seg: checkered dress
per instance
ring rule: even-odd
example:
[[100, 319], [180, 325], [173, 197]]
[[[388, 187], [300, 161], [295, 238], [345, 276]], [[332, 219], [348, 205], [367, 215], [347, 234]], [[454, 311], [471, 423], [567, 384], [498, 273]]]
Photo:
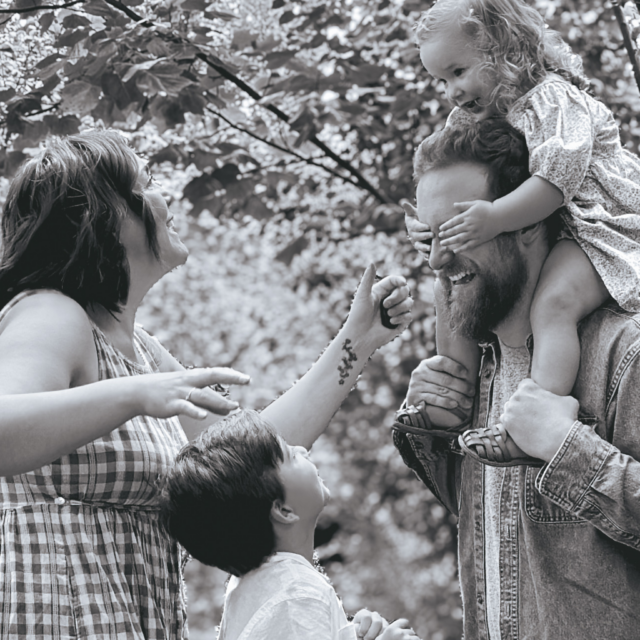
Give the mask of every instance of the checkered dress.
[[[174, 639], [186, 637], [186, 617], [180, 549], [159, 527], [157, 507], [157, 478], [172, 462], [186, 438], [177, 418], [164, 420], [139, 415], [108, 434], [43, 467], [18, 476], [0, 478], [0, 640], [35, 638], [110, 640]], [[136, 326], [135, 345], [145, 364], [131, 362], [109, 344], [100, 330], [94, 326], [93, 333], [99, 361], [100, 379], [137, 375], [159, 370], [146, 343], [148, 334]], [[0, 312], [0, 320], [19, 299], [34, 292], [20, 294]]]

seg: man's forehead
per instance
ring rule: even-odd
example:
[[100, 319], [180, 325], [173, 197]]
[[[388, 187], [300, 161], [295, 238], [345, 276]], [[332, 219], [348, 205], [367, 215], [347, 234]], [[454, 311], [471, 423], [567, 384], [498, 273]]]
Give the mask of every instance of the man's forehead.
[[417, 194], [417, 202], [418, 216], [421, 221], [431, 226], [434, 231], [443, 223], [460, 212], [454, 207], [454, 203], [475, 200], [485, 200], [490, 199], [489, 183], [486, 168], [481, 165], [468, 163], [462, 163], [457, 165], [431, 169], [424, 174], [418, 183]]

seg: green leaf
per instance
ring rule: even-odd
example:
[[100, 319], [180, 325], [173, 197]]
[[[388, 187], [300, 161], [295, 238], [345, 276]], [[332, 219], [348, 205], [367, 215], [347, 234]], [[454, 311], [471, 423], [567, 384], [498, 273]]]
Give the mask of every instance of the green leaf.
[[154, 154], [149, 159], [149, 164], [159, 164], [167, 161], [175, 165], [182, 157], [181, 151], [175, 144], [170, 144]]
[[10, 88], [2, 90], [0, 90], [0, 102], [6, 102], [12, 98], [16, 95], [16, 93], [15, 89], [10, 87]]
[[100, 17], [113, 19], [115, 15], [114, 10], [105, 2], [101, 0], [90, 0], [87, 2], [83, 3], [82, 8], [84, 12]]
[[297, 17], [292, 11], [288, 10], [282, 14], [278, 22], [282, 25], [287, 23], [293, 20]]
[[55, 13], [52, 11], [46, 12], [41, 14], [39, 18], [39, 22], [41, 26], [41, 33], [44, 33], [48, 30], [55, 18]]
[[180, 4], [181, 8], [186, 11], [205, 11], [208, 4], [210, 4], [209, 0], [186, 0]]
[[219, 142], [221, 143], [216, 144], [216, 148], [222, 156], [234, 154], [234, 152], [244, 149], [240, 145], [224, 142]]
[[122, 78], [122, 82], [126, 82], [132, 78], [135, 74], [141, 71], [150, 69], [161, 61], [166, 58], [154, 58], [146, 61], [142, 63], [135, 64], [130, 67]]
[[68, 115], [60, 117], [50, 115], [44, 117], [44, 121], [52, 134], [57, 135], [71, 135], [77, 132], [81, 123], [77, 117], [73, 115]]
[[56, 43], [56, 47], [72, 47], [79, 42], [85, 39], [88, 35], [86, 31], [79, 29], [80, 30], [69, 31], [63, 34], [57, 39]]
[[188, 112], [201, 115], [204, 113], [204, 109], [207, 103], [202, 94], [202, 89], [194, 84], [191, 84], [181, 91], [179, 95], [179, 103], [184, 112]]
[[286, 51], [281, 51], [269, 53], [265, 57], [266, 62], [269, 69], [275, 69], [280, 67], [284, 65], [293, 58], [296, 56], [297, 51], [288, 51], [284, 50]]
[[161, 63], [154, 66], [149, 70], [139, 75], [136, 82], [138, 87], [149, 95], [154, 95], [162, 91], [169, 95], [175, 96], [183, 89], [193, 82], [180, 74], [180, 67], [172, 63]]
[[0, 152], [0, 170], [5, 177], [12, 177], [20, 165], [29, 157], [21, 151], [14, 151], [7, 153], [6, 148], [3, 148]]
[[276, 260], [283, 263], [288, 266], [290, 265], [296, 255], [299, 255], [309, 244], [309, 240], [304, 236], [300, 236], [276, 255]]
[[272, 9], [277, 9], [283, 7], [285, 4], [285, 0], [273, 0], [272, 7]]
[[[205, 151], [201, 149], [197, 149], [197, 150], [193, 152], [191, 160], [200, 171], [203, 171], [211, 167], [216, 167], [217, 163], [218, 155]], [[208, 176], [210, 174], [203, 174]]]
[[178, 101], [174, 100], [169, 101], [165, 96], [164, 98], [154, 100], [152, 107], [152, 112], [155, 118], [160, 119], [164, 122], [165, 127], [174, 127], [185, 122], [183, 109]]
[[243, 212], [258, 220], [265, 220], [273, 217], [275, 212], [271, 209], [267, 207], [261, 199], [254, 195], [252, 195], [247, 200], [242, 207]]
[[209, 174], [206, 173], [191, 180], [183, 189], [183, 199], [186, 199], [193, 203], [195, 203], [211, 195], [220, 188], [220, 184]]
[[211, 175], [211, 178], [216, 180], [224, 187], [236, 182], [239, 172], [237, 165], [229, 163], [220, 168], [215, 170]]
[[215, 19], [217, 18], [227, 22], [234, 20], [237, 16], [235, 14], [223, 11], [216, 10], [209, 8], [205, 13], [205, 17], [211, 19]]
[[79, 27], [83, 27], [91, 24], [90, 20], [83, 16], [76, 14], [66, 15], [62, 23], [62, 26], [67, 29], [74, 29]]
[[256, 34], [249, 30], [245, 29], [239, 29], [234, 32], [232, 43], [232, 47], [236, 48], [241, 50], [251, 45], [256, 38]]
[[63, 88], [60, 95], [61, 99], [61, 108], [63, 112], [79, 115], [87, 115], [98, 103], [101, 92], [101, 88], [82, 81], [74, 81]]
[[14, 0], [10, 8], [13, 9], [25, 9], [40, 5], [39, 4], [38, 0]]

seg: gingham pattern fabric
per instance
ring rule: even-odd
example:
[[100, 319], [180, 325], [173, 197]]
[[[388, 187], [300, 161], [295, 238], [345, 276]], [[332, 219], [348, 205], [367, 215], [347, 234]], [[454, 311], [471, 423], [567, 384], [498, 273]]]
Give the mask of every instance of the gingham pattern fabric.
[[[95, 640], [166, 640], [186, 637], [186, 612], [180, 548], [159, 527], [157, 506], [158, 477], [170, 466], [186, 438], [177, 418], [165, 420], [139, 416], [100, 438], [44, 467], [18, 476], [0, 478], [0, 628], [0, 640], [22, 640], [26, 638], [85, 638]], [[159, 370], [147, 345], [148, 335], [138, 326], [133, 340], [145, 365], [130, 361], [108, 343], [101, 331], [94, 324], [93, 331], [102, 379], [144, 374]], [[0, 312], [0, 320], [17, 301], [36, 292], [26, 292], [18, 296]]]

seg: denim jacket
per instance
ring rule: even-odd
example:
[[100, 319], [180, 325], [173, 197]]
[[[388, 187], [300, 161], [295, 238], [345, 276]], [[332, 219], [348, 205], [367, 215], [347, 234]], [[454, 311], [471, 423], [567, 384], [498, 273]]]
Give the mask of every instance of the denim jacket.
[[[580, 326], [581, 354], [580, 370], [573, 394], [580, 403], [579, 416], [553, 459], [542, 468], [520, 466], [507, 468], [500, 499], [500, 617], [501, 640], [629, 640], [640, 638], [640, 315], [629, 314], [612, 305], [593, 312]], [[430, 436], [408, 436], [396, 431], [393, 439], [404, 460], [444, 506], [459, 517], [458, 554], [466, 640], [489, 639], [485, 601], [483, 492], [482, 464], [460, 453], [457, 443]], [[485, 426], [489, 416], [493, 381], [501, 362], [498, 343], [484, 344], [473, 415], [473, 427]]]

